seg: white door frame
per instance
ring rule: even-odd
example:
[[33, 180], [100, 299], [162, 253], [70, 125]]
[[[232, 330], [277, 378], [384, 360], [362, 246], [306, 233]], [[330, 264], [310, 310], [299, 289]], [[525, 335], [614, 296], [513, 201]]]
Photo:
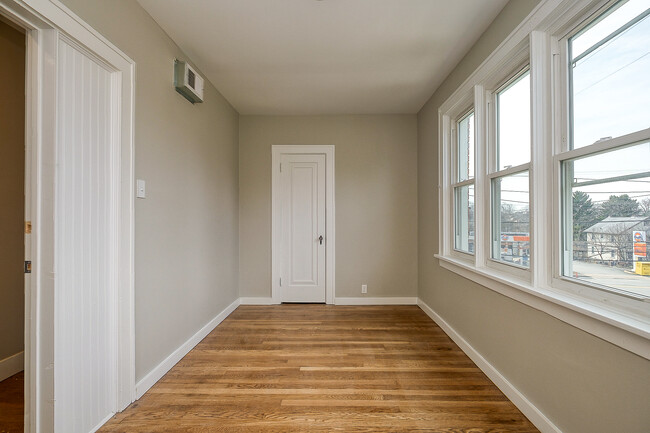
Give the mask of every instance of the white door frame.
[[133, 167], [135, 64], [132, 60], [57, 0], [0, 0], [0, 13], [27, 31], [26, 127], [26, 196], [30, 200], [26, 205], [26, 217], [31, 218], [32, 232], [27, 251], [31, 252], [32, 274], [26, 279], [25, 302], [25, 388], [28, 398], [25, 402], [25, 432], [52, 432], [54, 428], [54, 310], [54, 293], [57, 273], [55, 267], [55, 196], [57, 128], [57, 49], [59, 37], [64, 36], [98, 57], [113, 72], [116, 92], [111, 96], [119, 102], [112, 113], [120, 124], [113, 139], [120, 150], [120, 190], [113, 199], [114, 207], [118, 209], [119, 261], [115, 278], [119, 285], [116, 328], [118, 382], [116, 400], [117, 409], [122, 410], [135, 400], [134, 267], [134, 218]]
[[282, 155], [287, 154], [300, 154], [305, 155], [318, 154], [325, 155], [326, 180], [326, 227], [325, 231], [326, 247], [326, 304], [333, 304], [335, 297], [335, 160], [335, 146], [331, 145], [272, 145], [272, 279], [271, 283], [273, 304], [280, 304], [282, 299], [280, 281], [282, 274], [282, 220], [280, 164]]

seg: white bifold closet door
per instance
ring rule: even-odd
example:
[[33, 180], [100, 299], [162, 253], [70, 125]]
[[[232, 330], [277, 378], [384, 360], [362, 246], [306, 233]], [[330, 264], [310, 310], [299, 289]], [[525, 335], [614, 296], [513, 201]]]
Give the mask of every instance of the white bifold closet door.
[[57, 72], [57, 124], [55, 212], [55, 306], [54, 353], [55, 365], [54, 386], [55, 398], [54, 407], [55, 429], [57, 433], [87, 433], [94, 430], [117, 411], [117, 283], [116, 279], [118, 235], [117, 231], [119, 166], [119, 122], [115, 108], [119, 102], [115, 89], [118, 83], [115, 73], [80, 48], [60, 38], [58, 45]]

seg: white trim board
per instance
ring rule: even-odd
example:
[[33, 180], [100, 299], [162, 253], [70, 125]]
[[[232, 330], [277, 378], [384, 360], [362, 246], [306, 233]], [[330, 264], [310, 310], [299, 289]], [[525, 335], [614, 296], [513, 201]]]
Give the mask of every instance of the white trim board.
[[[561, 161], [607, 150], [629, 143], [639, 142], [650, 137], [650, 128], [572, 151], [566, 148], [568, 108], [566, 99], [568, 80], [567, 50], [566, 39], [573, 31], [613, 4], [614, 0], [541, 0], [537, 6], [440, 107], [438, 112], [439, 134], [438, 140], [439, 166], [438, 192], [439, 232], [438, 258], [442, 267], [504, 295], [510, 297], [645, 358], [650, 360], [650, 321], [648, 317], [648, 299], [613, 289], [607, 289], [597, 284], [563, 276], [562, 228], [565, 224], [562, 209]], [[511, 172], [527, 168], [530, 172], [532, 261], [528, 271], [497, 263], [489, 258], [490, 212], [490, 179], [497, 175], [484, 170], [492, 162], [482, 150], [495, 148], [494, 128], [487, 128], [485, 122], [494, 123], [494, 110], [486, 110], [486, 103], [494, 104], [494, 93], [501, 81], [512, 76], [527, 53], [530, 67], [531, 89], [531, 159], [528, 166], [512, 167]], [[467, 107], [473, 94], [476, 113], [476, 138], [477, 171], [474, 180], [476, 200], [476, 238], [474, 255], [460, 254], [453, 249], [453, 163], [449, 163], [455, 156], [453, 141], [454, 118]]]
[[115, 120], [113, 140], [119, 142], [121, 159], [115, 163], [119, 171], [119, 190], [112, 199], [120, 205], [116, 210], [119, 227], [119, 271], [112, 276], [119, 286], [118, 305], [119, 317], [115, 324], [118, 377], [116, 397], [116, 409], [121, 410], [134, 400], [134, 375], [135, 347], [134, 343], [133, 176], [133, 159], [135, 80], [135, 62], [57, 0], [0, 0], [0, 13], [14, 23], [25, 29], [27, 34], [26, 127], [26, 173], [30, 176], [26, 181], [26, 216], [30, 216], [33, 229], [30, 239], [26, 241], [26, 252], [30, 253], [33, 266], [32, 273], [26, 281], [25, 294], [25, 381], [27, 398], [25, 402], [25, 432], [50, 431], [54, 429], [54, 369], [54, 287], [59, 274], [55, 270], [55, 213], [57, 202], [55, 193], [57, 130], [57, 47], [59, 38], [64, 38], [95, 57], [109, 69], [116, 88], [112, 96], [116, 102], [111, 114]]
[[474, 282], [486, 288], [548, 314], [572, 326], [594, 335], [646, 359], [650, 359], [650, 347], [647, 343], [649, 335], [637, 333], [642, 325], [632, 322], [630, 318], [619, 315], [613, 315], [602, 308], [589, 304], [578, 298], [571, 297], [567, 294], [544, 289], [535, 289], [515, 279], [508, 279], [487, 269], [477, 270], [466, 264], [449, 258], [436, 255], [439, 260], [440, 266]]
[[136, 399], [139, 399], [200, 342], [236, 309], [240, 304], [240, 299], [238, 298], [227, 307], [184, 343], [173, 352], [169, 356], [153, 369], [142, 379], [136, 385]]
[[275, 303], [272, 297], [241, 297], [240, 300], [240, 305], [271, 305], [275, 304]]
[[[334, 299], [334, 305], [417, 305], [418, 297], [338, 297]], [[240, 297], [240, 305], [272, 305], [277, 304], [272, 297]]]
[[474, 348], [450, 325], [423, 301], [418, 299], [418, 305], [461, 349], [488, 377], [525, 416], [543, 433], [561, 433], [561, 430], [556, 426], [529, 400]]
[[97, 431], [112, 418], [116, 415], [115, 414], [111, 414], [101, 421], [94, 427], [88, 432], [90, 433], [94, 433]]
[[24, 370], [24, 351], [22, 351], [4, 359], [0, 360], [0, 382], [10, 377], [19, 372]]
[[336, 297], [334, 303], [336, 305], [417, 305], [418, 301], [418, 297]]

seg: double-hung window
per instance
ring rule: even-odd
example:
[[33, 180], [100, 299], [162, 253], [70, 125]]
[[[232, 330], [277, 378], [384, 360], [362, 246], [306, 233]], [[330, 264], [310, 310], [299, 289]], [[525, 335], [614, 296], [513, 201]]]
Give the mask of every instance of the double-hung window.
[[650, 143], [650, 2], [646, 0], [632, 0], [616, 3], [568, 35], [563, 41], [567, 62], [564, 66], [568, 79], [568, 120], [562, 149], [558, 156], [561, 166], [562, 232], [562, 276], [572, 281], [634, 297], [650, 297], [650, 278], [637, 271], [638, 264], [650, 262], [647, 245], [650, 226]]
[[650, 359], [650, 199], [650, 0], [549, 0], [543, 2], [463, 84], [440, 106], [440, 251], [438, 257], [442, 266], [495, 290], [548, 313]]
[[490, 172], [488, 176], [490, 184], [491, 208], [490, 258], [498, 262], [522, 268], [529, 268], [531, 252], [530, 245], [530, 194], [529, 179], [531, 147], [530, 72], [527, 67], [509, 80], [495, 92], [494, 98], [495, 114], [493, 121], [495, 133], [489, 157]]
[[473, 254], [475, 249], [475, 202], [474, 198], [475, 192], [474, 184], [475, 156], [475, 119], [474, 110], [470, 110], [458, 119], [455, 125], [455, 158], [456, 162], [454, 173], [455, 181], [453, 185], [454, 209], [454, 248], [458, 251], [469, 254]]

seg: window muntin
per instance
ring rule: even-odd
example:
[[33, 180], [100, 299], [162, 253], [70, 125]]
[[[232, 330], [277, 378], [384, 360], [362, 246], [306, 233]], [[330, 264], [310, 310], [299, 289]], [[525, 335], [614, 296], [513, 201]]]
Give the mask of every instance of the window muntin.
[[637, 263], [650, 261], [650, 247], [647, 243], [650, 239], [650, 142], [646, 142], [564, 161], [562, 165], [564, 216], [564, 256], [562, 274], [567, 277], [639, 295], [650, 296], [650, 277], [635, 274]]
[[457, 181], [460, 182], [474, 178], [474, 145], [475, 141], [474, 132], [474, 111], [472, 110], [457, 122]]
[[526, 268], [530, 268], [530, 235], [529, 174], [527, 170], [517, 173], [492, 179], [492, 254], [492, 258], [508, 264], [520, 266]]
[[496, 94], [497, 126], [497, 136], [496, 165], [498, 171], [530, 162], [531, 132], [530, 89], [530, 73], [527, 68]]
[[455, 225], [454, 248], [459, 251], [467, 253], [473, 254], [475, 249], [475, 236], [474, 232], [475, 222], [475, 214], [474, 185], [470, 184], [454, 188], [455, 218]]
[[570, 146], [575, 149], [608, 139], [650, 127], [650, 72], [650, 0], [631, 0], [619, 3], [600, 16], [579, 33], [569, 39], [570, 64], [569, 71], [570, 75], [571, 117], [572, 122]]

